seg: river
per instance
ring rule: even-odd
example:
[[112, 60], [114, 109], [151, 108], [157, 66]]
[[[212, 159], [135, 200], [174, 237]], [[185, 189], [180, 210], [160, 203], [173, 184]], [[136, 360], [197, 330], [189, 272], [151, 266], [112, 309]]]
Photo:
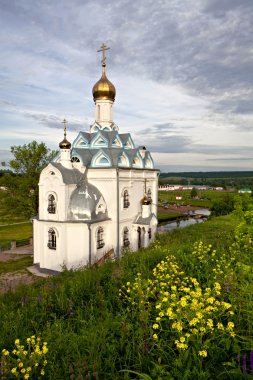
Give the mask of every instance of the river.
[[193, 224], [200, 223], [206, 220], [209, 215], [210, 215], [210, 210], [208, 209], [199, 209], [192, 212], [196, 215], [205, 215], [206, 217], [207, 218], [196, 219], [198, 218], [189, 217], [185, 220], [181, 219], [180, 221], [167, 223], [168, 224], [159, 225], [158, 228], [158, 233], [167, 232], [177, 228], [183, 228]]

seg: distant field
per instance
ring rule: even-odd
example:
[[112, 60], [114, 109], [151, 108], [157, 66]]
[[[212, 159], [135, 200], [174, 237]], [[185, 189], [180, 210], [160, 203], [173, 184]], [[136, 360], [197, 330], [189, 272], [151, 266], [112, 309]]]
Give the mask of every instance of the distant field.
[[[221, 191], [198, 191], [198, 197], [201, 199], [191, 199], [191, 190], [182, 190], [180, 191], [159, 191], [158, 194], [159, 204], [161, 205], [166, 202], [173, 204], [189, 205], [207, 208], [211, 207], [214, 201], [225, 199], [230, 196], [234, 197], [233, 196], [238, 193], [229, 193]], [[182, 196], [182, 200], [177, 200], [175, 196]]]

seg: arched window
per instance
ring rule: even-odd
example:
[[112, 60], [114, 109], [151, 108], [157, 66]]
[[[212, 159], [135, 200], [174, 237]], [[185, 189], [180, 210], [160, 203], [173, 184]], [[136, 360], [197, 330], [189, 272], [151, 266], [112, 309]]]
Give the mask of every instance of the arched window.
[[150, 227], [148, 230], [148, 235], [149, 241], [152, 237], [152, 230]]
[[101, 116], [101, 112], [100, 105], [98, 105], [98, 120], [100, 121]]
[[74, 156], [71, 158], [71, 162], [80, 162], [80, 159], [78, 157]]
[[129, 195], [128, 190], [125, 190], [123, 194], [123, 208], [125, 209], [129, 207], [130, 205], [129, 199]]
[[123, 247], [128, 247], [130, 245], [129, 236], [129, 230], [126, 226], [123, 231]]
[[49, 249], [53, 249], [56, 250], [56, 234], [53, 228], [50, 228], [48, 232], [48, 247]]
[[104, 231], [102, 227], [99, 227], [97, 233], [97, 249], [103, 248], [105, 244], [104, 241]]
[[149, 187], [147, 194], [148, 200], [151, 205], [152, 202], [152, 193], [150, 188]]
[[56, 203], [54, 195], [50, 194], [48, 197], [48, 206], [47, 210], [49, 214], [55, 214], [56, 212]]

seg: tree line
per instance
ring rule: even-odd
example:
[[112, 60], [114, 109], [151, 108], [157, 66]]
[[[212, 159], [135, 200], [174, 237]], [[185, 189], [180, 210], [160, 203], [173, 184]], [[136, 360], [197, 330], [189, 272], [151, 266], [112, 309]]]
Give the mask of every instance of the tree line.
[[50, 149], [44, 143], [40, 143], [33, 141], [30, 143], [11, 147], [11, 151], [13, 158], [9, 164], [11, 170], [3, 170], [0, 176], [0, 185], [8, 195], [5, 198], [6, 207], [10, 210], [25, 217], [30, 218], [37, 215], [39, 203], [39, 190], [38, 185], [40, 173], [45, 166], [56, 156], [57, 152]]

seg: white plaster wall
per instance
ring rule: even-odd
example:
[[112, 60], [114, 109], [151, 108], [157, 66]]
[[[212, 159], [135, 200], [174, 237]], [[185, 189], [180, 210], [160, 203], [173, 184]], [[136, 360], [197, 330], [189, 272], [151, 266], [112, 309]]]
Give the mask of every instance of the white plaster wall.
[[[91, 245], [92, 259], [92, 263], [94, 263], [104, 256], [104, 255], [112, 249], [116, 247], [115, 246], [112, 242], [113, 231], [112, 222], [108, 220], [109, 221], [99, 222], [91, 224]], [[104, 243], [105, 243], [104, 247], [103, 247], [99, 249], [97, 247], [97, 231], [100, 226], [102, 227], [104, 231], [103, 235]]]
[[86, 223], [65, 223], [65, 234], [66, 256], [66, 265], [68, 269], [82, 267], [80, 266], [85, 266], [89, 264], [89, 232], [88, 227]]
[[[96, 101], [95, 110], [95, 119], [98, 123], [109, 122], [111, 123], [113, 119], [113, 106], [112, 108], [113, 102], [109, 100], [98, 100]], [[100, 108], [100, 112], [99, 110]]]
[[[39, 220], [34, 220], [34, 262], [38, 262], [42, 268], [46, 268], [54, 270], [61, 270], [64, 264], [68, 269], [82, 265], [87, 265], [89, 258], [89, 232], [88, 225], [84, 223], [71, 223], [67, 222], [67, 216], [69, 201], [71, 194], [77, 185], [65, 185], [62, 181], [60, 175], [52, 175], [48, 174], [41, 177], [40, 185], [40, 200]], [[141, 201], [144, 195], [145, 183], [145, 177], [147, 180], [147, 187], [152, 188], [152, 210], [156, 215], [157, 203], [157, 172], [153, 171], [132, 169], [126, 170], [119, 169], [119, 250], [122, 251], [123, 245], [123, 230], [126, 226], [129, 230], [130, 249], [134, 250], [138, 250], [138, 235], [137, 231], [138, 225], [133, 224], [137, 216], [141, 211]], [[88, 181], [100, 190], [105, 200], [108, 210], [108, 215], [111, 220], [99, 223], [91, 224], [91, 242], [92, 262], [99, 260], [104, 254], [113, 248], [116, 254], [117, 242], [117, 170], [114, 168], [96, 168], [88, 170]], [[47, 247], [48, 239], [48, 230], [53, 227], [57, 232], [57, 250], [52, 250]], [[150, 241], [147, 235], [149, 226], [141, 226], [142, 230], [142, 246], [147, 246], [154, 238], [156, 230], [156, 226], [153, 222], [152, 227], [152, 238]], [[57, 205], [56, 210], [56, 214], [50, 214], [47, 212], [48, 202], [48, 195], [51, 193], [56, 194]], [[104, 239], [105, 245], [102, 249], [97, 249], [96, 231], [100, 225], [104, 228]], [[123, 209], [123, 195], [124, 189], [128, 189], [130, 205], [127, 209]]]

